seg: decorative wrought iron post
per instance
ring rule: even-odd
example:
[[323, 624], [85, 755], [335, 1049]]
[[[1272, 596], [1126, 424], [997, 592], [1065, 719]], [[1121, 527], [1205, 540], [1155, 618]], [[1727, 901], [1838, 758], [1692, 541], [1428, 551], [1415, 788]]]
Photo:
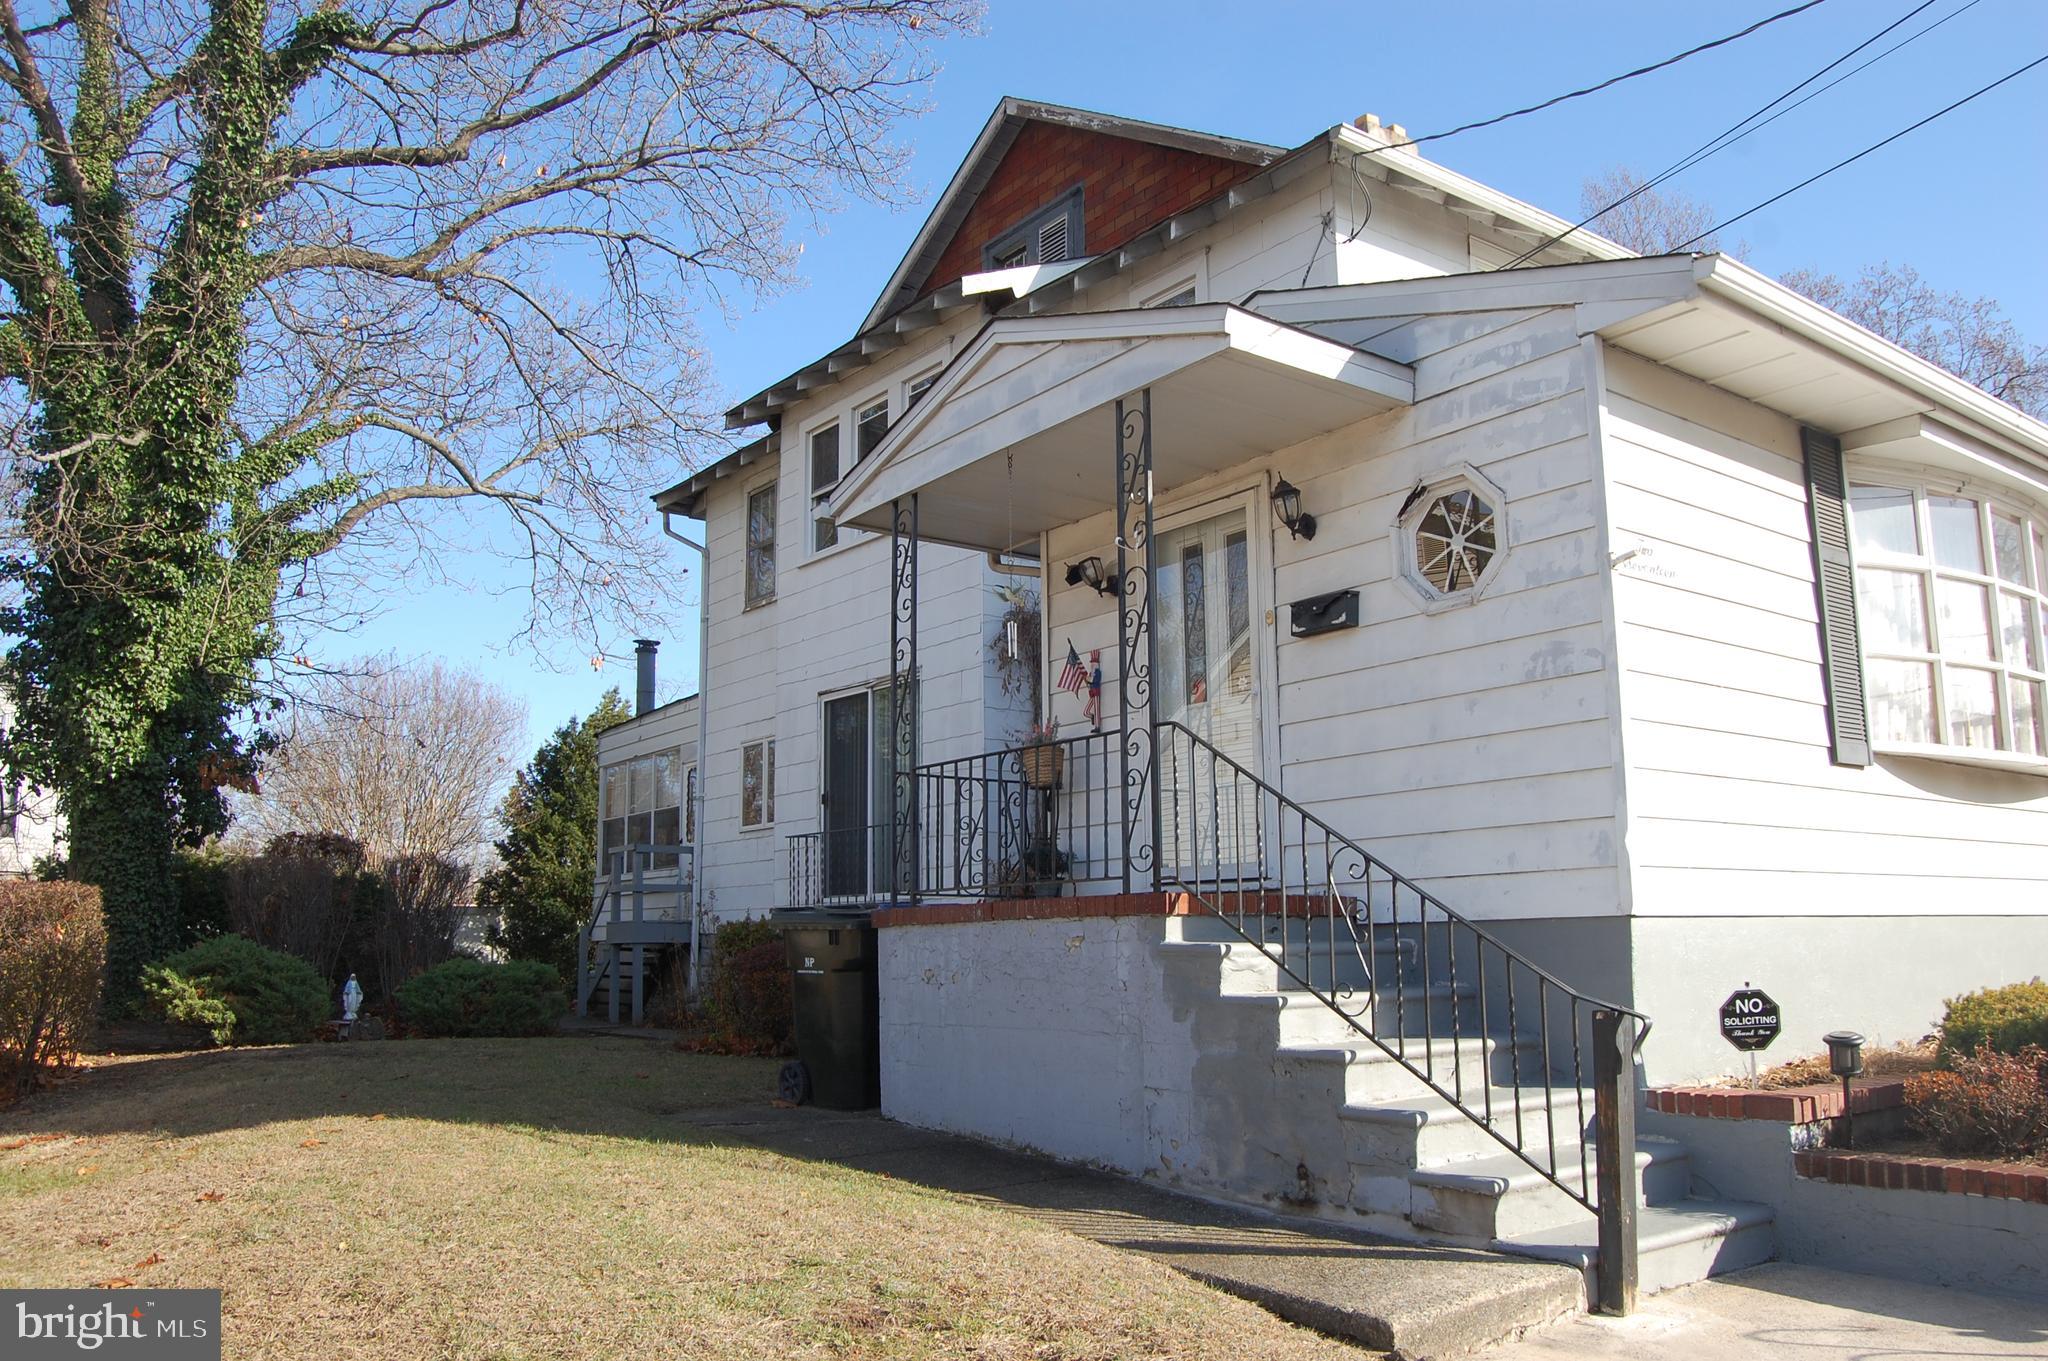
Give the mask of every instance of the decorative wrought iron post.
[[1125, 398], [1117, 401], [1116, 541], [1120, 639], [1118, 709], [1122, 778], [1125, 892], [1137, 886], [1158, 888], [1160, 827], [1156, 780], [1158, 757], [1157, 734], [1153, 724], [1152, 683], [1157, 659], [1150, 612], [1154, 578], [1152, 461], [1150, 387], [1141, 390], [1134, 407]]
[[915, 763], [917, 751], [917, 645], [918, 495], [892, 502], [891, 703], [892, 734], [891, 829], [892, 833], [891, 900], [914, 903], [918, 893], [917, 874], [919, 838]]

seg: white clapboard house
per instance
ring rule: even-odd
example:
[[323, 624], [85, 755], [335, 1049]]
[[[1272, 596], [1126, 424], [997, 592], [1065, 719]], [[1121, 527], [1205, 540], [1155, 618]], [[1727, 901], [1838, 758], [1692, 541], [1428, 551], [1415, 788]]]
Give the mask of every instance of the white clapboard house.
[[[851, 338], [792, 356], [793, 372], [730, 413], [756, 439], [656, 498], [662, 510], [705, 520], [708, 555], [697, 886], [713, 917], [822, 906], [879, 907], [884, 1109], [896, 1118], [1014, 1141], [1215, 1194], [1324, 1213], [1364, 1227], [1590, 1259], [1661, 1285], [1770, 1255], [1769, 1208], [1711, 1202], [1676, 1146], [1632, 1139], [1633, 1089], [1736, 1070], [1718, 1007], [1747, 984], [1776, 1000], [1787, 1058], [1843, 1026], [1889, 1041], [1922, 1035], [1949, 994], [2038, 972], [2048, 952], [2048, 784], [2042, 616], [2048, 581], [2048, 427], [1723, 255], [1640, 257], [1425, 159], [1369, 117], [1284, 149], [1015, 100], [1002, 103]], [[1026, 580], [1040, 593], [1051, 744], [1021, 742], [1030, 717], [995, 680], [997, 586]], [[1058, 681], [1071, 649], [1102, 666], [1099, 725]]]

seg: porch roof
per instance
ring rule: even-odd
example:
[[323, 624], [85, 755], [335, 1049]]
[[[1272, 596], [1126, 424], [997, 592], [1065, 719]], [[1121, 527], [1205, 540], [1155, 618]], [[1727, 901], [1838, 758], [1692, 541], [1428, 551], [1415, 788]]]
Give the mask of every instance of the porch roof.
[[963, 350], [928, 393], [836, 489], [824, 510], [841, 524], [887, 531], [894, 499], [917, 492], [921, 537], [975, 549], [1008, 550], [1031, 542], [1042, 532], [1108, 508], [1116, 482], [1115, 401], [1150, 387], [1155, 494], [1414, 400], [1411, 368], [1226, 303], [1179, 307], [997, 319]]

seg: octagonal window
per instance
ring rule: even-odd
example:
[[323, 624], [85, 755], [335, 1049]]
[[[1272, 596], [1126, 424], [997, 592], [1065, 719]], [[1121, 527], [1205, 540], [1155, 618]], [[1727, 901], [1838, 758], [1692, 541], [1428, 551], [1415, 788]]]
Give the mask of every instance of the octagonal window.
[[1466, 602], [1476, 596], [1491, 578], [1506, 546], [1498, 491], [1469, 470], [1467, 475], [1452, 477], [1427, 487], [1399, 519], [1397, 530], [1403, 578], [1425, 607]]

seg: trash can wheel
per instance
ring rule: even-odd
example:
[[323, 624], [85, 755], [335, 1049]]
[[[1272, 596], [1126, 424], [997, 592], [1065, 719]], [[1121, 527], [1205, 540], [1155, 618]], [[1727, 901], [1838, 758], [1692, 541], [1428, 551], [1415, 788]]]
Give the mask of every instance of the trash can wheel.
[[808, 1069], [801, 1060], [792, 1060], [781, 1067], [778, 1077], [778, 1092], [781, 1099], [796, 1105], [807, 1103], [811, 1096], [811, 1081]]

